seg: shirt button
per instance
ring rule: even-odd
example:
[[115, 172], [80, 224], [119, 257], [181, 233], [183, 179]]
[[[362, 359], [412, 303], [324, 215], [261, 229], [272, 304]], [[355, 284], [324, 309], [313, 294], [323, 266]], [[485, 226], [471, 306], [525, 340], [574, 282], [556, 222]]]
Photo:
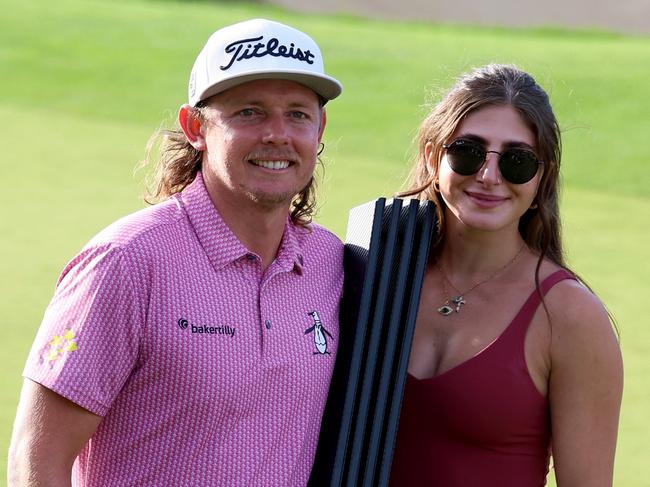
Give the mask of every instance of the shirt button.
[[267, 319], [265, 322], [265, 327], [268, 329], [272, 328], [271, 327], [271, 322]]
[[249, 261], [252, 261], [256, 259], [255, 255], [249, 253], [249, 254], [246, 255], [246, 259]]

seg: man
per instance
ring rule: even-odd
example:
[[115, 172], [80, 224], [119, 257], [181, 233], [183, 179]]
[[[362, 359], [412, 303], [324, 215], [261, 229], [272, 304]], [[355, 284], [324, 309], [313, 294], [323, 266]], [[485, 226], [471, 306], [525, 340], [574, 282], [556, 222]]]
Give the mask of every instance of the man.
[[320, 49], [308, 35], [280, 23], [257, 19], [225, 27], [212, 35], [194, 63], [189, 85], [189, 102], [179, 109], [180, 131], [168, 133], [168, 143], [158, 163], [156, 195], [164, 201], [116, 222], [93, 239], [64, 269], [29, 356], [10, 450], [9, 485], [143, 486], [304, 485], [308, 481], [337, 347], [339, 302], [342, 285], [342, 244], [334, 235], [309, 222], [313, 203], [313, 174], [326, 121], [324, 104], [341, 93], [341, 84], [325, 74]]

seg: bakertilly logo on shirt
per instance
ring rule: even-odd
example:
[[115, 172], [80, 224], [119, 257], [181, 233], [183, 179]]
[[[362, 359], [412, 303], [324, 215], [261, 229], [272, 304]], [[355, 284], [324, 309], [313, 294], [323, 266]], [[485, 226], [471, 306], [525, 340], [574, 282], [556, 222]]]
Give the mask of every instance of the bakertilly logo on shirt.
[[224, 335], [232, 338], [235, 334], [235, 328], [227, 325], [221, 326], [210, 326], [191, 323], [185, 318], [179, 318], [177, 321], [178, 326], [183, 330], [189, 330], [192, 334], [215, 335]]

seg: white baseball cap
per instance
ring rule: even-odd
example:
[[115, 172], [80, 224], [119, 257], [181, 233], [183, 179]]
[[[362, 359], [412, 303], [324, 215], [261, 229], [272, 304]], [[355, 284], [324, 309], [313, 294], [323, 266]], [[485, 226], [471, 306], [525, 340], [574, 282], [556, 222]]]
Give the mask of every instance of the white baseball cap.
[[306, 86], [322, 97], [326, 101], [336, 98], [343, 90], [340, 82], [324, 73], [324, 66], [321, 51], [313, 39], [301, 31], [280, 23], [264, 19], [253, 19], [225, 27], [212, 34], [196, 59], [190, 77], [188, 92], [190, 105], [194, 106], [202, 100], [240, 84], [257, 79], [282, 79], [294, 81]]

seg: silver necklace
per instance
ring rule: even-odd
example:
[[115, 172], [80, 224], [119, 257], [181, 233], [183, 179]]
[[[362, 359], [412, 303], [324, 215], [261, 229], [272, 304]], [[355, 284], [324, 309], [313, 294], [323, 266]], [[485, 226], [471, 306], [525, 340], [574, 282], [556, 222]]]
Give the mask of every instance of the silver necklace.
[[525, 243], [510, 261], [509, 261], [484, 280], [479, 281], [463, 292], [459, 291], [451, 282], [437, 261], [436, 261], [435, 265], [442, 277], [442, 282], [443, 294], [447, 296], [447, 289], [445, 283], [448, 283], [457, 294], [446, 299], [446, 300], [441, 306], [437, 308], [438, 313], [444, 316], [448, 316], [454, 312], [459, 313], [462, 306], [466, 304], [465, 296], [475, 289], [479, 286], [488, 282], [494, 279], [500, 275], [510, 266], [514, 263], [522, 252], [525, 246]]

